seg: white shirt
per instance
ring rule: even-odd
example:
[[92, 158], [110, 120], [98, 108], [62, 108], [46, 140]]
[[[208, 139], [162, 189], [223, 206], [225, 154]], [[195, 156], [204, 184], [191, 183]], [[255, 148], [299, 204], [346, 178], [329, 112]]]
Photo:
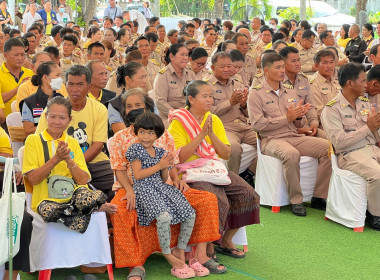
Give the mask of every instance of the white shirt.
[[29, 11], [28, 13], [24, 15], [22, 20], [22, 24], [25, 24], [26, 26], [26, 32], [30, 26], [31, 28], [31, 26], [36, 20], [40, 20], [42, 19], [40, 15], [36, 12], [34, 16], [33, 18], [33, 16]]
[[[68, 21], [71, 21], [70, 17], [67, 13], [63, 13], [61, 17], [60, 13], [56, 13], [58, 24], [64, 27]], [[66, 23], [64, 22], [64, 18], [68, 18], [67, 19]]]

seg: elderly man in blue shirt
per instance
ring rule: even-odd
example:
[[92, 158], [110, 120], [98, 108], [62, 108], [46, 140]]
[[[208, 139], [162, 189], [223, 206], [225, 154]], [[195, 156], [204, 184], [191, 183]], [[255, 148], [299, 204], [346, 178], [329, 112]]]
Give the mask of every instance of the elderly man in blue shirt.
[[118, 16], [122, 16], [122, 9], [118, 6], [116, 6], [116, 1], [114, 0], [109, 0], [110, 7], [109, 5], [104, 11], [104, 17], [108, 17], [113, 19], [111, 20], [116, 20], [114, 19]]

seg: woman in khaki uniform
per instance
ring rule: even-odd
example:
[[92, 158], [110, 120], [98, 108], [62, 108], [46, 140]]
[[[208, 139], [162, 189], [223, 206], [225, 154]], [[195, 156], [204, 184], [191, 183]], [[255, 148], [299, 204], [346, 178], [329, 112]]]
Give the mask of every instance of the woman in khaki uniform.
[[185, 97], [183, 94], [184, 87], [191, 81], [196, 79], [194, 73], [186, 67], [189, 60], [188, 53], [188, 49], [182, 44], [177, 43], [170, 46], [166, 55], [165, 59], [169, 64], [158, 72], [159, 73], [154, 81], [153, 88], [154, 98], [160, 115], [166, 127], [168, 127], [168, 115], [170, 110], [185, 107]]

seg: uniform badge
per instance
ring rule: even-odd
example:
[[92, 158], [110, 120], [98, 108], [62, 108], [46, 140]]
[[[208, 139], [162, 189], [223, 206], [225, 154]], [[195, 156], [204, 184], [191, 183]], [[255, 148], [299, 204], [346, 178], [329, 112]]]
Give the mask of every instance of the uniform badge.
[[176, 84], [176, 81], [170, 81], [170, 84]]
[[344, 115], [345, 118], [352, 118], [352, 115]]
[[369, 114], [369, 110], [367, 109], [365, 110], [360, 111], [360, 113], [362, 116], [367, 115]]
[[272, 100], [265, 103], [268, 105], [269, 104], [273, 104], [275, 102]]
[[288, 99], [288, 102], [297, 102], [297, 99]]

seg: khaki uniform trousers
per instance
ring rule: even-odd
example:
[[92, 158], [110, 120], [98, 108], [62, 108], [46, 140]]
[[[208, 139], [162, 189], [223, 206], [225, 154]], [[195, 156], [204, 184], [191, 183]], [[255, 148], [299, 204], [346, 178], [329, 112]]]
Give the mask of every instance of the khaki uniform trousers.
[[338, 156], [338, 164], [341, 169], [348, 170], [364, 178], [367, 182], [367, 188], [368, 210], [372, 215], [376, 216], [380, 216], [380, 152], [380, 148], [374, 145], [369, 145], [362, 148], [351, 152], [346, 154], [341, 152]]
[[[242, 151], [243, 151], [241, 145], [243, 143], [251, 145], [257, 148], [257, 144], [256, 133], [252, 128], [252, 126], [244, 123], [245, 122], [237, 123], [237, 122], [233, 124], [233, 128], [229, 129], [230, 124], [226, 125], [226, 134], [231, 146], [231, 154], [229, 159], [227, 163], [228, 170], [233, 172], [239, 175], [240, 163], [241, 165]], [[257, 158], [256, 156], [248, 169], [254, 173], [255, 173], [256, 169], [257, 162]]]
[[290, 204], [298, 204], [303, 202], [303, 196], [300, 184], [300, 157], [305, 156], [317, 158], [319, 162], [313, 196], [316, 197], [326, 199], [328, 194], [328, 188], [332, 170], [331, 169], [331, 162], [328, 155], [329, 144], [327, 140], [321, 138], [305, 136], [287, 137], [265, 141], [267, 139], [262, 140], [263, 152], [264, 154], [275, 157], [282, 161], [283, 165], [285, 181], [289, 195]]

